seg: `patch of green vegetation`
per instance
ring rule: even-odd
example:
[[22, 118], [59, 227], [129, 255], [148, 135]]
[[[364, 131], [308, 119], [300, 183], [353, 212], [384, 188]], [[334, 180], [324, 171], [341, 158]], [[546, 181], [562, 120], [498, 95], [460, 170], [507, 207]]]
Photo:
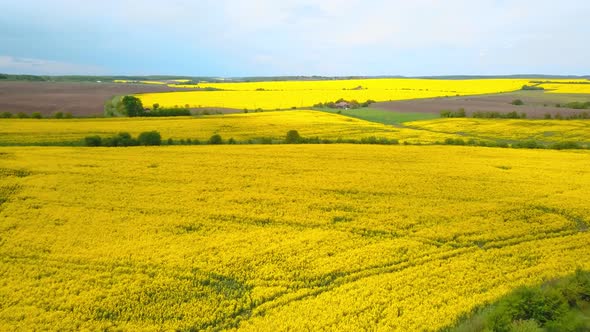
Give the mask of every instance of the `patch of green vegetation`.
[[445, 330], [454, 332], [473, 331], [590, 331], [590, 272], [579, 270], [573, 275], [564, 279], [550, 281], [538, 286], [520, 288], [487, 307], [477, 310], [469, 317], [463, 320], [456, 326]]
[[409, 113], [389, 111], [382, 110], [371, 108], [341, 110], [325, 108], [318, 108], [316, 110], [348, 116], [374, 122], [390, 125], [395, 125], [412, 121], [436, 119], [440, 116], [438, 114], [424, 113]]

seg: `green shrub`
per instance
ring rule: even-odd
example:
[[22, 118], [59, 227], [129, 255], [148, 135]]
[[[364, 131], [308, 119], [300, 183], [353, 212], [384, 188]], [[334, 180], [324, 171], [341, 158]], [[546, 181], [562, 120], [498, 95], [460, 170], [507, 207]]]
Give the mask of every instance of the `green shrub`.
[[0, 118], [12, 118], [13, 114], [12, 116], [12, 113], [8, 112], [4, 112], [0, 113]]
[[566, 141], [564, 142], [559, 142], [555, 143], [550, 146], [551, 149], [561, 150], [570, 149], [581, 149], [583, 148], [579, 143], [571, 141]]
[[520, 99], [516, 99], [512, 101], [511, 104], [513, 105], [520, 106], [524, 105], [524, 102]]
[[73, 117], [72, 113], [68, 112], [64, 113], [64, 118], [69, 119], [73, 118]]
[[285, 142], [285, 143], [289, 144], [293, 144], [300, 143], [302, 139], [300, 135], [297, 130], [289, 130], [286, 135]]
[[91, 147], [98, 147], [102, 145], [102, 140], [100, 136], [96, 135], [92, 136], [89, 136], [85, 137], [85, 145]]
[[525, 141], [517, 142], [513, 144], [512, 145], [513, 148], [518, 148], [537, 149], [541, 149], [545, 147], [545, 146], [541, 144], [534, 140], [527, 140]]
[[444, 110], [440, 111], [440, 116], [444, 118], [461, 118], [466, 117], [466, 113], [464, 109], [462, 108], [461, 108], [456, 111], [446, 110]]
[[29, 115], [23, 112], [18, 112], [16, 115], [17, 118], [29, 118]]
[[135, 146], [139, 145], [139, 142], [135, 139], [128, 133], [126, 132], [120, 132], [120, 133], [114, 136], [107, 138], [103, 140], [103, 146], [112, 147], [118, 147]]
[[60, 111], [56, 112], [53, 115], [54, 118], [57, 119], [63, 119], [64, 117], [64, 113]]
[[162, 117], [183, 116], [188, 116], [192, 115], [190, 109], [186, 108], [159, 108], [148, 111], [143, 112], [141, 116], [150, 117]]
[[365, 137], [361, 138], [361, 143], [364, 144], [378, 144], [378, 140], [375, 136], [371, 136], [369, 137]]
[[527, 117], [526, 113], [520, 113], [520, 114], [514, 111], [513, 112], [503, 113], [498, 112], [494, 111], [490, 111], [484, 112], [479, 111], [477, 112], [473, 112], [472, 115], [473, 118], [495, 118], [516, 119], [523, 119]]
[[463, 321], [455, 327], [447, 330], [452, 331], [590, 331], [590, 322], [587, 318], [587, 311], [590, 306], [590, 272], [578, 270], [574, 275], [563, 279], [550, 281], [540, 286], [520, 288], [491, 305], [485, 308], [480, 309], [473, 313], [471, 317]]
[[41, 119], [43, 117], [41, 113], [39, 112], [35, 112], [31, 113], [31, 118], [37, 119]]
[[149, 131], [147, 132], [142, 132], [138, 137], [138, 141], [140, 145], [149, 146], [156, 146], [161, 145], [161, 136], [159, 132], [157, 131]]
[[445, 141], [445, 144], [448, 145], [464, 145], [466, 144], [464, 140], [460, 138], [455, 139], [451, 138], [447, 138]]
[[223, 140], [221, 136], [218, 134], [213, 134], [209, 139], [208, 143], [211, 144], [216, 145], [223, 144]]

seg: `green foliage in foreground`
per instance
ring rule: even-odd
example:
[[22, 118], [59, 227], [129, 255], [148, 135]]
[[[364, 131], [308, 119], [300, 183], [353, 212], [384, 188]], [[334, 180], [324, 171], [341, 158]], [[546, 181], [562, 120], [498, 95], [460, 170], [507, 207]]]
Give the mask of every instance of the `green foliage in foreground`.
[[523, 331], [590, 331], [590, 272], [578, 270], [574, 275], [560, 280], [551, 281], [536, 287], [524, 287], [517, 290], [489, 306], [479, 310], [457, 326], [446, 330], [455, 332], [480, 331], [496, 331], [500, 332]]

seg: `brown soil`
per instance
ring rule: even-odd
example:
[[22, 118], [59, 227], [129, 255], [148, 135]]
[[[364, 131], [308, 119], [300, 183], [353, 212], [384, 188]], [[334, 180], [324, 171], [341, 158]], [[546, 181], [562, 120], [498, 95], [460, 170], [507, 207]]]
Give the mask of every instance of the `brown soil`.
[[[441, 110], [449, 110], [453, 111], [463, 108], [469, 117], [474, 112], [480, 111], [485, 112], [495, 112], [506, 113], [515, 111], [519, 113], [526, 113], [528, 118], [542, 118], [548, 113], [553, 116], [560, 114], [565, 117], [566, 116], [579, 113], [585, 111], [560, 107], [556, 107], [556, 104], [563, 104], [576, 101], [590, 101], [590, 95], [569, 95], [549, 94], [541, 92], [517, 92], [515, 93], [459, 97], [441, 97], [437, 98], [409, 100], [375, 103], [371, 107], [377, 109], [407, 113], [428, 113], [439, 114]], [[518, 106], [510, 104], [517, 98], [523, 101], [524, 105]]]
[[58, 111], [69, 112], [75, 116], [99, 116], [103, 115], [104, 102], [115, 96], [139, 93], [181, 91], [187, 91], [191, 89], [180, 89], [157, 85], [109, 83], [66, 83], [44, 82], [0, 82], [0, 112], [8, 111], [14, 114], [21, 112], [29, 114], [33, 112], [39, 112], [46, 117]]

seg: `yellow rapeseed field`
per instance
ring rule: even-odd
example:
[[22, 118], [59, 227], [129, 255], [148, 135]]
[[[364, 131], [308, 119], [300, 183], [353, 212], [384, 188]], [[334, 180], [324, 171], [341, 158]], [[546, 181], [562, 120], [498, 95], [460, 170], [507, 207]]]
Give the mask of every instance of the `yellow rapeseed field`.
[[412, 143], [432, 143], [450, 137], [459, 137], [452, 134], [442, 134], [426, 131], [385, 125], [339, 115], [316, 111], [302, 111], [293, 111], [246, 113], [197, 117], [141, 118], [101, 118], [79, 119], [0, 119], [0, 145], [24, 145], [29, 144], [71, 142], [81, 141], [85, 137], [91, 135], [109, 136], [123, 131], [136, 135], [144, 131], [158, 130], [164, 138], [205, 140], [214, 134], [219, 134], [226, 139], [233, 138], [239, 140], [263, 138], [284, 138], [288, 130], [298, 130], [303, 137], [318, 137], [324, 139], [359, 139], [370, 136], [391, 138]]
[[[199, 87], [221, 89], [225, 91], [200, 91], [142, 94], [138, 96], [145, 105], [152, 105], [156, 103], [166, 107], [180, 106], [199, 107], [217, 107], [241, 109], [255, 109], [259, 108], [267, 110], [310, 107], [317, 103], [335, 101], [341, 98], [363, 102], [367, 100], [384, 101], [423, 98], [481, 94], [505, 92], [518, 90], [531, 80], [525, 79], [491, 79], [469, 80], [438, 80], [416, 79], [364, 79], [358, 80], [298, 81], [265, 82], [223, 83], [202, 83]], [[184, 87], [196, 87], [187, 85]]]
[[558, 142], [571, 141], [581, 143], [590, 143], [590, 121], [586, 120], [536, 120], [502, 119], [447, 118], [424, 121], [416, 121], [403, 123], [406, 127], [424, 130], [439, 134], [455, 134], [460, 133], [467, 137], [479, 139], [489, 139], [511, 141], [535, 140], [541, 142]]
[[86, 136], [95, 135], [106, 137], [122, 132], [128, 132], [135, 136], [142, 132], [154, 130], [159, 131], [164, 139], [187, 139], [205, 141], [215, 134], [219, 134], [225, 139], [233, 138], [239, 141], [264, 138], [283, 139], [289, 130], [297, 130], [303, 137], [335, 140], [340, 139], [360, 139], [370, 137], [397, 139], [400, 143], [423, 144], [431, 144], [444, 141], [449, 138], [461, 138], [466, 141], [470, 139], [492, 142], [499, 141], [512, 142], [528, 140], [535, 140], [541, 143], [552, 143], [570, 141], [575, 141], [585, 145], [590, 144], [590, 122], [586, 120], [527, 120], [452, 118], [407, 122], [402, 125], [392, 126], [324, 112], [301, 110], [204, 116], [198, 117], [133, 118], [41, 119], [0, 119], [0, 145], [27, 145], [71, 143], [80, 143]]
[[586, 81], [586, 84], [542, 84], [541, 86], [546, 89], [547, 93], [563, 93], [567, 94], [571, 93], [578, 94], [590, 94], [590, 81]]
[[126, 148], [0, 147], [0, 330], [208, 330], [235, 329], [249, 331], [321, 330], [354, 331], [364, 330], [401, 331], [437, 330], [455, 322], [458, 317], [521, 286], [572, 273], [577, 268], [589, 268], [590, 173], [588, 152], [570, 152], [438, 146], [309, 145], [249, 146], [144, 147]]

